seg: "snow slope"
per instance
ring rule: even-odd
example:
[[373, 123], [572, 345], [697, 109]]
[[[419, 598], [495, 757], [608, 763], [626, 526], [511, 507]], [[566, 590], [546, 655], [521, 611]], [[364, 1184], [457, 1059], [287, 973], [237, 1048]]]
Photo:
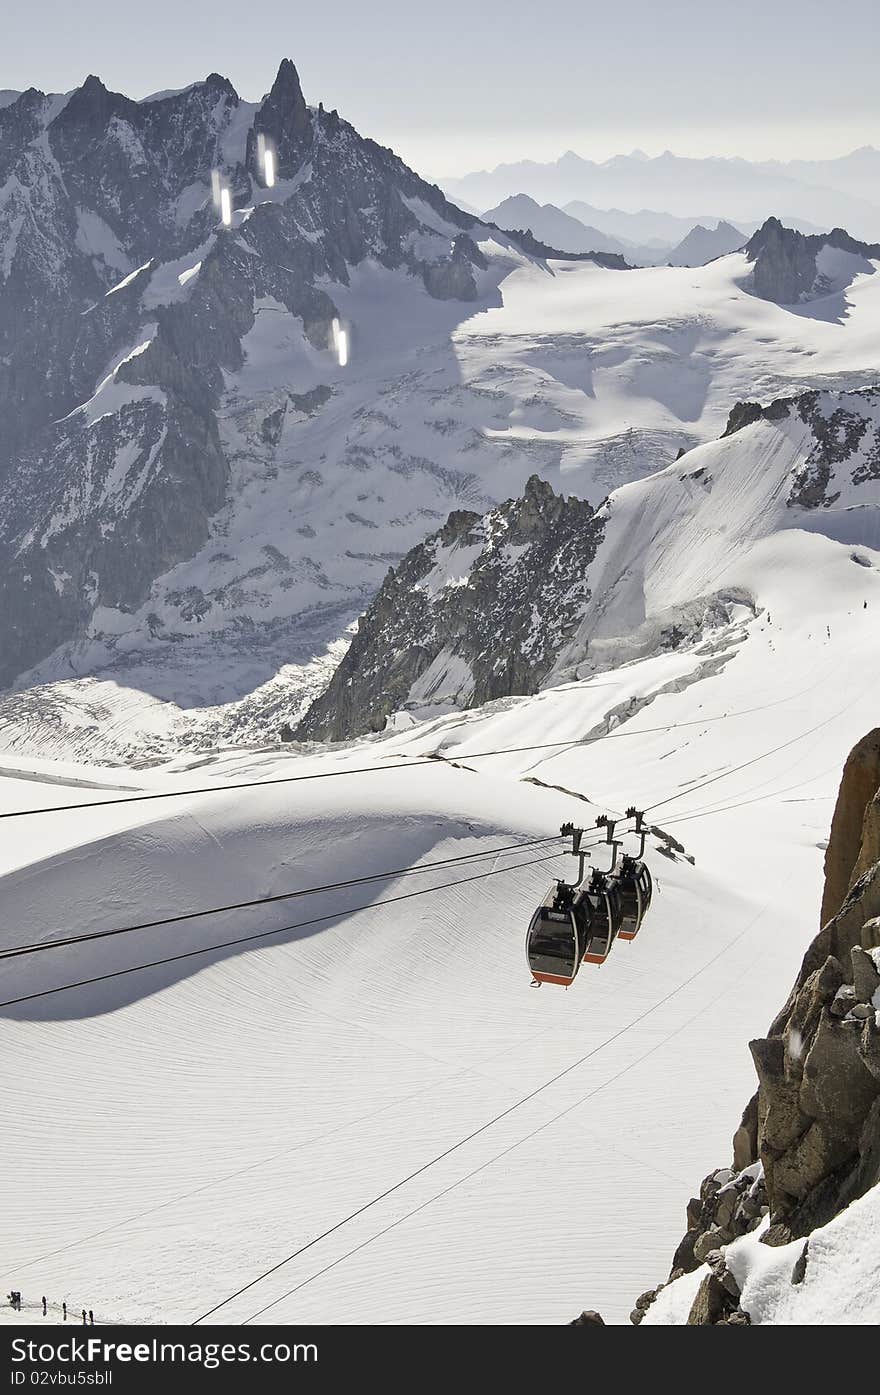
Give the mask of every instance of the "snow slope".
[[827, 584], [846, 589], [848, 570], [870, 567], [870, 552], [861, 553], [860, 546], [880, 547], [880, 391], [868, 389], [852, 394], [812, 393], [690, 453], [664, 471], [612, 495], [599, 516], [605, 519], [604, 539], [586, 579], [592, 593], [578, 633], [559, 659], [548, 681], [619, 665], [623, 657], [649, 652], [674, 622], [698, 632], [718, 606], [766, 604], [769, 615], [777, 605], [802, 607], [813, 574], [828, 571]]
[[[880, 556], [795, 528], [741, 571], [755, 602], [703, 651], [661, 653], [615, 671], [326, 753], [239, 751], [178, 760], [165, 769], [109, 771], [7, 757], [1, 789], [5, 808], [92, 798], [76, 781], [160, 789], [367, 767], [376, 773], [5, 823], [2, 851], [5, 945], [139, 920], [501, 845], [634, 801], [684, 844], [692, 862], [649, 851], [659, 891], [642, 935], [566, 992], [530, 990], [521, 945], [530, 910], [559, 860], [382, 907], [379, 900], [465, 875], [453, 867], [326, 897], [218, 916], [4, 964], [4, 998], [325, 914], [331, 921], [2, 1010], [4, 1175], [19, 1179], [16, 1202], [0, 1219], [5, 1284], [93, 1308], [99, 1320], [190, 1321], [331, 1227], [339, 1227], [216, 1314], [216, 1320], [564, 1323], [588, 1305], [619, 1321], [669, 1261], [690, 1187], [724, 1152], [753, 1079], [746, 1041], [764, 1028], [787, 990], [817, 917], [824, 840], [845, 753], [876, 720]], [[480, 758], [478, 752], [581, 737], [610, 729], [597, 744]], [[457, 763], [382, 770], [434, 750]]]

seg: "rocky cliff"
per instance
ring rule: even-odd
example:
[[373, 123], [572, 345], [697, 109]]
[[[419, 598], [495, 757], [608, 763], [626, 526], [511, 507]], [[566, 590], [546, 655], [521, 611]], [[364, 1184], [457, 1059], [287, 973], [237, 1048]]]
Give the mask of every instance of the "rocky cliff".
[[[810, 1263], [810, 1235], [880, 1183], [880, 729], [873, 730], [853, 749], [844, 769], [826, 853], [821, 929], [809, 946], [790, 995], [765, 1037], [749, 1043], [759, 1083], [734, 1135], [732, 1164], [709, 1175], [687, 1207], [688, 1229], [674, 1255], [668, 1286], [699, 1270], [703, 1272], [686, 1320], [693, 1325], [751, 1322], [727, 1248], [750, 1231], [760, 1232], [760, 1244], [777, 1248], [802, 1240], [789, 1282], [800, 1284]], [[641, 1323], [666, 1284], [639, 1297], [631, 1319]]]
[[536, 476], [529, 479], [522, 499], [509, 501], [484, 516], [465, 511], [453, 512], [443, 527], [407, 554], [398, 567], [390, 571], [374, 601], [358, 623], [358, 632], [327, 689], [312, 705], [293, 733], [300, 739], [341, 739], [384, 727], [388, 716], [399, 709], [422, 710], [448, 704], [471, 707], [498, 697], [535, 692], [578, 621], [589, 594], [585, 576], [602, 535], [602, 526], [588, 502], [559, 496]]
[[872, 263], [880, 259], [880, 245], [861, 242], [850, 236], [844, 229], [836, 228], [826, 234], [807, 235], [783, 226], [778, 218], [770, 217], [745, 245], [745, 252], [754, 265], [751, 282], [755, 295], [786, 306], [816, 299], [844, 289], [857, 273], [874, 274]]

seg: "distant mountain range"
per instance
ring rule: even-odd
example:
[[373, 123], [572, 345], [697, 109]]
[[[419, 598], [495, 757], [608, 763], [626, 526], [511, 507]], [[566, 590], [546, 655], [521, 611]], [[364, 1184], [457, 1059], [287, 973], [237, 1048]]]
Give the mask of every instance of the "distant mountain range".
[[[745, 244], [749, 234], [724, 221], [717, 221], [717, 227], [709, 228], [698, 222], [692, 225], [686, 220], [667, 218], [666, 223], [677, 234], [667, 240], [657, 236], [641, 243], [622, 236], [612, 236], [604, 223], [607, 215], [584, 204], [571, 203], [566, 211], [550, 203], [541, 205], [528, 195], [521, 192], [482, 214], [484, 219], [507, 231], [528, 231], [545, 244], [572, 253], [600, 252], [621, 254], [630, 264], [643, 265], [662, 263], [686, 266], [702, 265]], [[629, 215], [620, 213], [618, 223], [629, 217], [645, 226], [649, 214]], [[590, 223], [577, 210], [597, 215], [597, 225]], [[659, 225], [664, 215], [657, 215]]]
[[552, 204], [540, 205], [526, 194], [518, 194], [504, 200], [496, 207], [488, 210], [482, 215], [485, 221], [495, 223], [499, 228], [528, 230], [537, 238], [551, 246], [572, 253], [599, 251], [627, 255], [633, 250], [634, 244], [612, 236]]
[[[711, 209], [711, 219], [725, 218], [740, 227], [760, 223], [771, 211], [781, 215], [786, 223], [806, 232], [845, 225], [854, 236], [873, 239], [880, 236], [880, 151], [868, 146], [833, 160], [778, 162], [715, 157], [698, 159], [677, 156], [668, 151], [652, 159], [637, 151], [599, 163], [569, 151], [553, 162], [522, 161], [439, 181], [450, 199], [480, 208], [491, 208], [510, 196], [525, 193], [541, 203], [549, 202], [616, 237], [625, 230], [605, 227], [592, 216], [595, 209], [613, 209], [630, 214], [654, 208], [689, 222], [706, 221], [705, 213], [692, 218], [692, 209]], [[665, 234], [655, 232], [623, 233], [637, 240]], [[574, 201], [588, 201], [591, 212], [571, 206]]]

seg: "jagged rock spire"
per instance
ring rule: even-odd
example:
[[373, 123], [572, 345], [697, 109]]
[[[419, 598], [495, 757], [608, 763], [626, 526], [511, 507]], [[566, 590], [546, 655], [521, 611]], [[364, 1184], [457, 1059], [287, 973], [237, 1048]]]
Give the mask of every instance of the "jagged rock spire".
[[311, 119], [302, 91], [296, 67], [288, 57], [281, 62], [272, 88], [255, 116], [253, 127], [248, 137], [247, 164], [250, 173], [259, 181], [261, 177], [258, 153], [258, 136], [263, 135], [271, 144], [275, 153], [278, 178], [290, 178], [300, 166], [311, 142]]

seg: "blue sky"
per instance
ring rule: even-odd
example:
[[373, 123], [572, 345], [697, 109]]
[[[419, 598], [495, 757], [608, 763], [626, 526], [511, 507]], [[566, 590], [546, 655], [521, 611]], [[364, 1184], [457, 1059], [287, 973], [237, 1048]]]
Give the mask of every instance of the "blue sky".
[[460, 0], [425, 7], [410, 0], [336, 0], [327, 5], [261, 0], [247, 6], [227, 0], [155, 0], [138, 7], [102, 0], [42, 0], [6, 8], [0, 87], [66, 91], [94, 71], [110, 86], [138, 97], [160, 89], [183, 86], [215, 69], [226, 74], [245, 98], [264, 93], [282, 55], [294, 58], [309, 101], [336, 107], [365, 133], [389, 145], [427, 175], [453, 174], [518, 158], [552, 159], [567, 149], [598, 159], [639, 146], [652, 155], [668, 148], [683, 154], [739, 154], [748, 158], [830, 156], [867, 143], [880, 145], [880, 88], [876, 76], [880, 13], [876, 0], [849, 0], [844, 7], [819, 0], [741, 0], [728, 6], [705, 0], [556, 1], [544, 7], [520, 0], [480, 5]]

